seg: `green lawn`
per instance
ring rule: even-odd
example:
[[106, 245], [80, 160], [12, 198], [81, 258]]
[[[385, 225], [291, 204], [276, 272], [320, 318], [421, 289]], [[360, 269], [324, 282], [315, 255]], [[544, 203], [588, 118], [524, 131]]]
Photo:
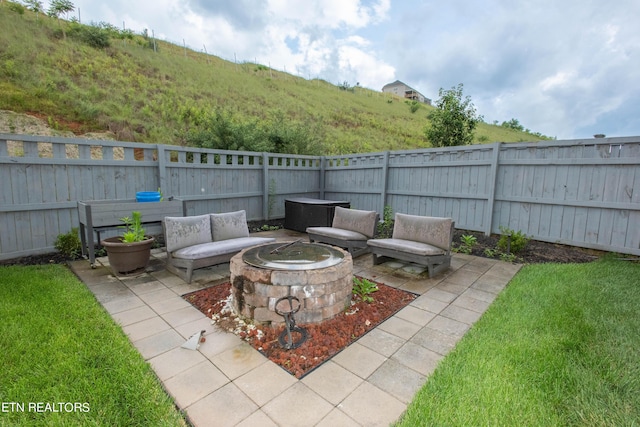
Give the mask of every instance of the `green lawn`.
[[0, 267], [0, 364], [2, 371], [0, 382], [0, 425], [129, 426], [185, 426], [186, 422], [162, 387], [152, 370], [133, 347], [120, 328], [100, 306], [88, 289], [65, 267], [58, 265], [25, 267], [19, 266]]
[[590, 264], [543, 264], [525, 266], [479, 321], [442, 362], [411, 403], [398, 426], [640, 426], [640, 264], [610, 259], [604, 259]]

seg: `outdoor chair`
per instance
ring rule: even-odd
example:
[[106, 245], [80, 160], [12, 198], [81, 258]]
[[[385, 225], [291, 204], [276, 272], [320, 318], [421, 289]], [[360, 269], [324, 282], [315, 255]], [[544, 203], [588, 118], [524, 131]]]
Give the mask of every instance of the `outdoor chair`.
[[450, 267], [451, 257], [451, 249], [455, 222], [450, 218], [419, 216], [396, 213], [392, 238], [382, 239], [370, 239], [367, 243], [373, 255], [374, 264], [379, 264], [388, 258], [399, 259], [427, 266], [430, 278]]
[[367, 240], [374, 237], [379, 217], [376, 211], [369, 211], [352, 209], [336, 206], [334, 215], [331, 227], [308, 227], [306, 229], [310, 242], [324, 243], [344, 248], [348, 250], [354, 258], [361, 255], [369, 252]]

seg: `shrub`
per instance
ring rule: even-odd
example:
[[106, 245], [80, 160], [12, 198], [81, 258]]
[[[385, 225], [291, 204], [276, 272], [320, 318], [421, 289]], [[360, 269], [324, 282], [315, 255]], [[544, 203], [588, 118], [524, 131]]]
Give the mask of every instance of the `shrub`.
[[414, 100], [412, 101], [405, 101], [407, 105], [409, 105], [410, 112], [412, 113], [416, 113], [420, 108], [421, 107], [419, 102]]
[[506, 227], [501, 226], [500, 230], [502, 234], [497, 244], [498, 248], [503, 252], [516, 254], [524, 250], [531, 237], [526, 235], [520, 231], [515, 231], [510, 229]]
[[68, 35], [94, 48], [105, 48], [110, 46], [110, 34], [108, 30], [99, 27], [83, 25], [76, 23], [72, 23]]
[[467, 254], [471, 254], [472, 252], [473, 246], [475, 246], [477, 242], [477, 238], [475, 236], [471, 235], [462, 235], [461, 238], [461, 243], [459, 247], [455, 248], [455, 251], [461, 253]]
[[383, 212], [383, 217], [382, 222], [377, 223], [376, 238], [391, 238], [393, 230], [394, 222], [393, 210], [391, 206], [385, 205]]
[[8, 5], [8, 9], [13, 12], [17, 13], [20, 15], [24, 15], [25, 11], [25, 7], [22, 5], [18, 3], [13, 2], [9, 2]]
[[54, 243], [54, 248], [67, 257], [72, 258], [76, 258], [80, 255], [81, 251], [81, 241], [79, 235], [78, 228], [74, 226], [69, 233], [63, 234], [58, 235]]
[[281, 111], [275, 111], [268, 120], [253, 119], [246, 121], [239, 119], [237, 114], [228, 109], [219, 108], [214, 111], [209, 111], [194, 107], [184, 106], [180, 113], [180, 118], [185, 125], [184, 140], [190, 145], [204, 148], [247, 151], [262, 151], [292, 154], [319, 155], [324, 153], [324, 143], [325, 127], [321, 118], [309, 118], [302, 121], [292, 121]]
[[353, 294], [357, 295], [363, 302], [370, 303], [374, 301], [374, 299], [371, 294], [379, 290], [377, 284], [366, 279], [362, 278], [354, 277], [353, 280]]

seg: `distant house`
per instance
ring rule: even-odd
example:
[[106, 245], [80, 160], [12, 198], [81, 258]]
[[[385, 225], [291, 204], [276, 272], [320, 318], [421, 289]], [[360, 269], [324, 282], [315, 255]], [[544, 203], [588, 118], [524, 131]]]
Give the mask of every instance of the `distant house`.
[[396, 80], [395, 82], [387, 84], [382, 88], [382, 92], [391, 93], [396, 95], [407, 99], [414, 100], [431, 105], [431, 99], [427, 98], [419, 92], [411, 87], [400, 81]]

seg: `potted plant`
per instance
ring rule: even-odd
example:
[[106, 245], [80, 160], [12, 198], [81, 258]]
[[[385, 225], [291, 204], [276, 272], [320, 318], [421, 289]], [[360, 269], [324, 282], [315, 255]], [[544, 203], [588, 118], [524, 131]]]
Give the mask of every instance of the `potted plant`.
[[124, 224], [125, 231], [122, 235], [108, 238], [102, 240], [101, 244], [105, 247], [111, 268], [115, 273], [126, 274], [137, 272], [146, 268], [149, 262], [150, 256], [150, 250], [155, 238], [145, 235], [145, 231], [142, 225], [142, 216], [140, 212], [134, 211], [130, 217], [125, 217], [120, 219]]

